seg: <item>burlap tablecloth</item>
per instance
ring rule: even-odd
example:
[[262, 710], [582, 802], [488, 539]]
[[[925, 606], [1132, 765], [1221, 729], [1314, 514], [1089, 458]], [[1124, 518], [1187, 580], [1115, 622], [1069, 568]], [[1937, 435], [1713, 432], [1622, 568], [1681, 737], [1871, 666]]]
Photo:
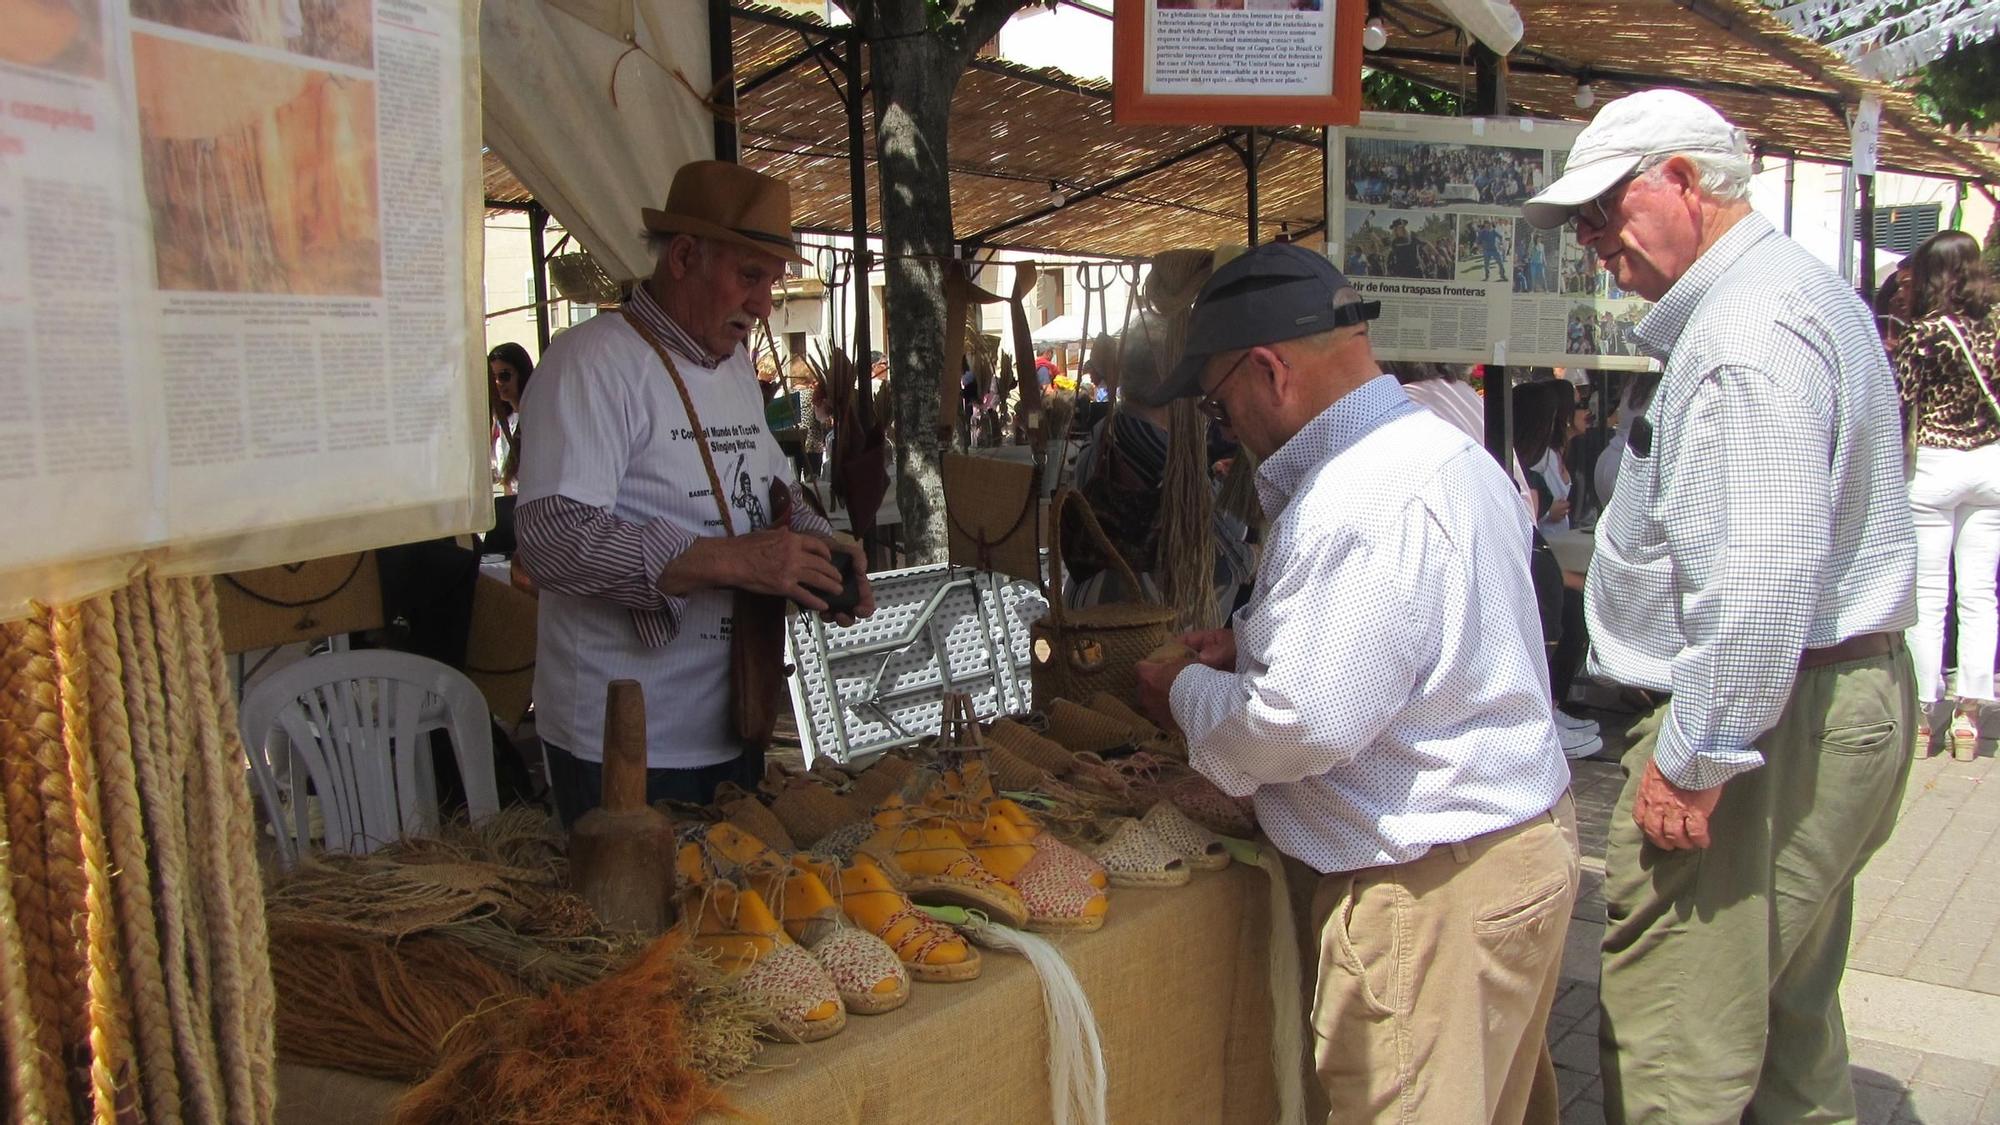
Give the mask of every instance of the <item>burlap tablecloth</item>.
[[[1260, 870], [1238, 865], [1169, 891], [1114, 890], [1110, 922], [1097, 934], [1054, 938], [1088, 993], [1102, 1036], [1109, 1078], [1109, 1119], [1115, 1123], [1208, 1122], [1266, 1125], [1277, 1118], [1267, 978], [1269, 919], [1267, 878]], [[985, 972], [970, 984], [916, 985], [906, 1007], [883, 1016], [853, 1017], [840, 1036], [814, 1045], [766, 1047], [755, 1071], [730, 1084], [729, 1097], [752, 1121], [934, 1125], [936, 1121], [1032, 1123], [1050, 1121], [1044, 1023], [1038, 982], [1024, 958], [985, 950]], [[278, 1120], [289, 1125], [386, 1122], [400, 1085], [310, 1067], [281, 1065]]]

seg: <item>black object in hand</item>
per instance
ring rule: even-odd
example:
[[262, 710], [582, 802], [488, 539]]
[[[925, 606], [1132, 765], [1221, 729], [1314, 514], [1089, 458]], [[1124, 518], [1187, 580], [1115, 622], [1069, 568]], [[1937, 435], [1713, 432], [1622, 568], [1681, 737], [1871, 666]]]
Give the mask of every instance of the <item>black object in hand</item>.
[[833, 551], [831, 562], [841, 574], [842, 586], [838, 593], [828, 593], [815, 588], [827, 605], [827, 612], [836, 613], [850, 612], [857, 607], [860, 601], [860, 580], [856, 570], [853, 555], [837, 547]]

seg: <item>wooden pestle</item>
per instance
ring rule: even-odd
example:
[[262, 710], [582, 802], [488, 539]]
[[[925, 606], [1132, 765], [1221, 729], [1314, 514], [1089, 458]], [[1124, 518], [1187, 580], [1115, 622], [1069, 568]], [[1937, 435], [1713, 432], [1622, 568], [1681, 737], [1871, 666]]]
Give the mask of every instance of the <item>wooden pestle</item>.
[[675, 921], [671, 877], [674, 842], [673, 822], [646, 802], [647, 754], [645, 702], [640, 684], [631, 680], [615, 680], [607, 686], [602, 769], [602, 804], [581, 817], [571, 831], [569, 856], [571, 888], [586, 900], [607, 929], [660, 934]]

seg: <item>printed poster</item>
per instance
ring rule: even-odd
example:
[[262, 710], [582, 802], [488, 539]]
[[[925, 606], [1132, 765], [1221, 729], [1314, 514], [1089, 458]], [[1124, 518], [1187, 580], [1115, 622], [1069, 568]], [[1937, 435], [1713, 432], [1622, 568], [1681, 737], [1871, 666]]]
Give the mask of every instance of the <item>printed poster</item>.
[[1649, 303], [1620, 289], [1566, 228], [1538, 231], [1521, 218], [1520, 205], [1560, 175], [1581, 123], [1504, 118], [1452, 118], [1366, 113], [1358, 126], [1331, 131], [1329, 141], [1328, 254], [1364, 295], [1383, 302], [1382, 316], [1370, 328], [1379, 359], [1647, 370], [1653, 362], [1641, 354], [1631, 333]]
[[0, 537], [0, 619], [23, 611], [27, 600], [69, 600], [119, 584], [141, 556], [173, 574], [269, 565], [470, 530], [490, 519], [477, 280], [477, 38], [470, 7], [438, 0], [0, 0], [0, 316], [0, 486], [8, 500], [9, 534]]

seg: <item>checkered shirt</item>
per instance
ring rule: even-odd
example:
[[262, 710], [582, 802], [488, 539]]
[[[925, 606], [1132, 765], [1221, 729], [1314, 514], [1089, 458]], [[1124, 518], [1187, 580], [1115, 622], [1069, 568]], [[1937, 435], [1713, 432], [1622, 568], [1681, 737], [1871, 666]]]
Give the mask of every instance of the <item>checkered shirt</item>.
[[1170, 695], [1175, 718], [1189, 739], [1191, 764], [1232, 795], [1254, 795], [1260, 824], [1278, 848], [1325, 873], [1410, 861], [1437, 847], [1520, 824], [1552, 807], [1570, 781], [1552, 721], [1544, 648], [1529, 571], [1529, 517], [1500, 466], [1456, 428], [1412, 403], [1394, 379], [1383, 375], [1341, 397], [1258, 468], [1258, 491], [1271, 523], [1253, 600], [1233, 621], [1239, 657], [1234, 673], [1194, 665], [1177, 676]]
[[1898, 392], [1870, 315], [1847, 284], [1759, 215], [1751, 214], [1735, 224], [1679, 279], [1636, 329], [1643, 347], [1666, 364], [1659, 392], [1629, 438], [1610, 505], [1601, 519], [1585, 597], [1594, 669], [1622, 683], [1674, 693], [1653, 759], [1669, 780], [1686, 789], [1706, 789], [1764, 763], [1754, 742], [1777, 723], [1790, 697], [1803, 651], [1914, 623], [1915, 538], [1904, 485]]

